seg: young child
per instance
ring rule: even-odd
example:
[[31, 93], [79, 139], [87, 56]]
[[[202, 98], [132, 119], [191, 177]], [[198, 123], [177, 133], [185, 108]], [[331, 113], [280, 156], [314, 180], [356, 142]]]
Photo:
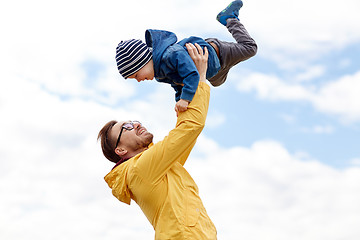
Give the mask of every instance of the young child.
[[175, 110], [177, 112], [185, 111], [189, 103], [193, 98], [199, 82], [199, 75], [195, 65], [187, 52], [185, 44], [188, 43], [199, 44], [202, 48], [206, 47], [209, 53], [208, 62], [208, 67], [206, 77], [213, 86], [219, 86], [225, 82], [228, 73], [231, 67], [242, 61], [246, 60], [255, 55], [257, 51], [257, 45], [240, 22], [238, 17], [239, 11], [243, 4], [241, 0], [236, 0], [231, 3], [222, 11], [217, 16], [217, 20], [226, 27], [236, 41], [236, 43], [222, 41], [216, 38], [209, 38], [204, 40], [198, 37], [190, 37], [177, 42], [177, 38], [174, 33], [167, 31], [150, 29], [146, 31], [145, 36], [146, 44], [139, 40], [132, 39], [125, 41], [121, 41], [116, 48], [116, 60], [119, 72], [125, 79], [129, 78], [133, 78], [138, 81], [151, 80], [155, 77], [156, 81], [171, 84], [175, 91], [175, 97], [176, 101]]

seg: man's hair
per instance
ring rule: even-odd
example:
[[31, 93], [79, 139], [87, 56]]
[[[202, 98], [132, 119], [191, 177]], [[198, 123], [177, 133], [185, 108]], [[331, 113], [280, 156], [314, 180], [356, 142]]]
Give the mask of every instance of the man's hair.
[[97, 139], [101, 141], [101, 145], [102, 151], [105, 157], [110, 161], [116, 163], [121, 160], [121, 157], [115, 153], [115, 148], [116, 148], [115, 144], [116, 144], [114, 140], [110, 138], [110, 132], [112, 128], [117, 122], [118, 121], [113, 120], [111, 121], [110, 121], [106, 124], [104, 126], [100, 131], [98, 135]]

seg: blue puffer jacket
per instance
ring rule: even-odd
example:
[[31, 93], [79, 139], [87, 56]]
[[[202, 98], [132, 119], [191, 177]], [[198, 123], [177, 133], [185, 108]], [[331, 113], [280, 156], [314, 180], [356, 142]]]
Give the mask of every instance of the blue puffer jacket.
[[198, 37], [190, 37], [177, 42], [177, 38], [175, 34], [169, 31], [148, 29], [145, 34], [146, 45], [153, 49], [153, 57], [155, 78], [159, 82], [169, 83], [176, 91], [175, 97], [176, 101], [182, 99], [191, 101], [196, 91], [199, 81], [199, 74], [194, 63], [186, 49], [185, 44], [189, 42], [194, 44], [197, 43], [203, 47], [207, 47], [209, 53], [207, 74], [206, 75], [207, 79], [208, 79], [215, 75], [220, 69], [220, 63], [215, 51], [211, 46], [202, 39]]

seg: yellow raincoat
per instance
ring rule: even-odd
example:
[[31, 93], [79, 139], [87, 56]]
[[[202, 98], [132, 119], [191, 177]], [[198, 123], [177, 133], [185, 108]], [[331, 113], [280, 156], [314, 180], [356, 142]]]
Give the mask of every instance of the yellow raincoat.
[[187, 239], [196, 240], [216, 240], [216, 230], [214, 225], [208, 215], [199, 196], [198, 187], [190, 175], [183, 166], [204, 126], [209, 104], [210, 88], [206, 83], [200, 82], [195, 95], [187, 110], [179, 114], [176, 126], [163, 140], [155, 144], [151, 143], [148, 149], [138, 154], [115, 168], [105, 176], [105, 180], [111, 189], [114, 196], [123, 202], [129, 204], [132, 198], [138, 204], [155, 230], [155, 240], [163, 240], [167, 239], [175, 240], [179, 239], [183, 240]]

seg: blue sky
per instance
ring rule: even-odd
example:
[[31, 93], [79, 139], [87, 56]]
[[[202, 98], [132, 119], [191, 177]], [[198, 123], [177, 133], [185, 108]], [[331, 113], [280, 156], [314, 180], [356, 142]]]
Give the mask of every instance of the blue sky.
[[[213, 92], [213, 106], [216, 110], [226, 115], [228, 125], [233, 126], [229, 128], [224, 127], [209, 130], [209, 135], [216, 139], [220, 137], [218, 142], [224, 146], [234, 146], [238, 144], [248, 146], [257, 139], [273, 139], [283, 143], [285, 147], [292, 152], [303, 151], [322, 162], [337, 168], [343, 168], [351, 165], [350, 159], [355, 159], [360, 155], [359, 134], [359, 121], [342, 122], [339, 116], [318, 111], [307, 101], [292, 101], [280, 100], [268, 101], [257, 96], [255, 91], [246, 92], [231, 88], [219, 89], [215, 88]], [[320, 65], [326, 69], [321, 75], [302, 84], [305, 88], [320, 88], [330, 82], [334, 82], [339, 78], [346, 75], [352, 75], [359, 71], [358, 61], [360, 50], [359, 46], [350, 46], [341, 51], [329, 53], [313, 62], [314, 65]], [[283, 78], [286, 83], [290, 84], [294, 83], [294, 76], [301, 74], [301, 70], [295, 69], [288, 71], [280, 69], [274, 64], [257, 56], [252, 59], [239, 65], [235, 70], [239, 76], [246, 75], [246, 71], [258, 71], [266, 74]], [[347, 62], [346, 66], [339, 66], [341, 62]], [[233, 79], [234, 84], [238, 79]]]
[[[175, 32], [179, 39], [193, 35], [233, 41], [230, 35], [214, 18], [229, 2], [212, 0], [174, 1], [157, 0], [151, 1], [122, 2], [110, 0], [100, 1], [30, 1], [18, 0], [0, 4], [0, 19], [3, 36], [0, 46], [1, 53], [0, 124], [0, 239], [7, 239], [153, 239], [153, 229], [134, 202], [130, 207], [117, 201], [103, 179], [113, 165], [103, 157], [96, 138], [99, 130], [109, 120], [138, 119], [155, 135], [155, 142], [160, 140], [175, 126], [174, 93], [170, 86], [152, 81], [139, 83], [122, 79], [117, 71], [114, 58], [115, 48], [119, 41], [131, 38], [143, 39], [146, 28], [165, 29]], [[206, 208], [217, 228], [219, 239], [303, 239], [312, 240], [359, 239], [360, 205], [360, 66], [360, 31], [359, 2], [354, 0], [334, 1], [319, 0], [315, 1], [257, 0], [245, 1], [239, 17], [259, 46], [257, 55], [232, 69], [226, 83], [216, 88], [212, 87], [207, 124], [185, 166], [197, 183]]]

